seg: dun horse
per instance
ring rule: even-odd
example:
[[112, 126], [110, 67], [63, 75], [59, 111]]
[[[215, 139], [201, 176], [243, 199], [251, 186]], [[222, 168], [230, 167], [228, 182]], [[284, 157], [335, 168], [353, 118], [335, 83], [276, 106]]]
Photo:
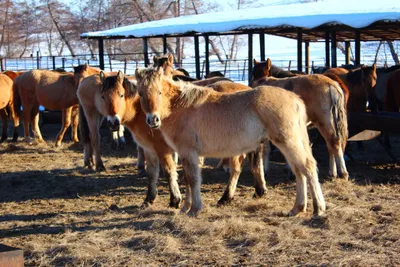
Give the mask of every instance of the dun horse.
[[[93, 154], [95, 158], [95, 167], [97, 171], [106, 170], [100, 156], [99, 145], [100, 140], [98, 131], [103, 118], [107, 118], [107, 122], [110, 128], [114, 130], [124, 125], [131, 131], [137, 143], [143, 148], [147, 164], [147, 170], [149, 177], [148, 190], [144, 205], [149, 205], [155, 200], [157, 193], [157, 184], [159, 176], [159, 160], [163, 169], [167, 172], [171, 195], [170, 206], [178, 208], [181, 201], [181, 197], [177, 181], [178, 177], [175, 163], [172, 157], [173, 150], [167, 145], [160, 131], [156, 130], [152, 130], [145, 124], [145, 115], [141, 109], [135, 85], [128, 81], [120, 71], [117, 76], [105, 77], [103, 71], [98, 75], [94, 75], [84, 79], [77, 90], [77, 94], [81, 105], [80, 112], [80, 128], [81, 136], [84, 146], [84, 165], [93, 168]], [[138, 159], [138, 165], [144, 163]]]
[[300, 98], [294, 94], [276, 87], [261, 87], [256, 89], [230, 94], [216, 92], [210, 88], [201, 87], [187, 83], [177, 82], [163, 75], [163, 69], [136, 69], [136, 75], [141, 105], [146, 115], [146, 123], [152, 128], [161, 130], [168, 143], [181, 157], [186, 180], [186, 198], [182, 212], [189, 212], [189, 215], [196, 215], [202, 208], [202, 204], [200, 191], [201, 177], [198, 161], [198, 156], [225, 157], [230, 157], [256, 150], [263, 141], [270, 140], [283, 152], [297, 178], [297, 194], [295, 204], [290, 214], [295, 215], [306, 210], [307, 200], [307, 180], [310, 186], [315, 214], [322, 214], [325, 210], [325, 204], [317, 174], [316, 162], [312, 155], [306, 127], [306, 112], [304, 104]]
[[89, 75], [87, 65], [74, 67], [75, 73], [61, 73], [53, 71], [43, 70], [34, 70], [28, 71], [17, 77], [14, 82], [15, 88], [21, 101], [15, 101], [16, 105], [15, 109], [19, 110], [22, 103], [23, 113], [24, 136], [26, 141], [30, 143], [29, 125], [31, 125], [35, 139], [39, 142], [44, 142], [38, 125], [39, 119], [39, 106], [41, 105], [50, 110], [62, 110], [62, 127], [56, 138], [56, 146], [60, 146], [64, 135], [68, 127], [72, 124], [72, 140], [78, 143], [78, 100], [76, 96], [76, 90], [81, 80], [88, 75]]
[[338, 83], [327, 77], [319, 74], [309, 75], [301, 75], [285, 78], [279, 78], [269, 77], [271, 73], [271, 62], [269, 58], [266, 62], [259, 63], [255, 61], [255, 69], [262, 69], [261, 74], [254, 72], [254, 79], [251, 83], [251, 87], [255, 87], [263, 85], [277, 86], [286, 89], [295, 93], [301, 97], [306, 105], [308, 118], [317, 128], [325, 140], [328, 148], [330, 158], [329, 163], [329, 174], [333, 177], [339, 176], [348, 179], [348, 174], [343, 155], [346, 144], [348, 134], [347, 127], [347, 118], [345, 106], [345, 97]]

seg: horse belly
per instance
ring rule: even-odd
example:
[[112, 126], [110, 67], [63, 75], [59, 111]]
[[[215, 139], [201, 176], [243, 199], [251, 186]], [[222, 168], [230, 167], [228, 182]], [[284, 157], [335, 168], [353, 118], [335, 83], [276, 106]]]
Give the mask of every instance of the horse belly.
[[230, 123], [221, 128], [215, 129], [217, 131], [209, 131], [199, 138], [201, 141], [198, 151], [198, 155], [209, 157], [230, 157], [255, 150], [259, 144], [267, 138], [267, 134], [266, 130], [261, 122], [252, 111], [250, 116], [242, 116], [240, 124], [236, 121], [230, 121]]
[[42, 89], [38, 89], [36, 92], [36, 96], [37, 100], [40, 104], [41, 105], [48, 109], [53, 110], [60, 110], [65, 109], [72, 106], [73, 105], [78, 103], [77, 97], [72, 97], [65, 93], [61, 91], [50, 90]]

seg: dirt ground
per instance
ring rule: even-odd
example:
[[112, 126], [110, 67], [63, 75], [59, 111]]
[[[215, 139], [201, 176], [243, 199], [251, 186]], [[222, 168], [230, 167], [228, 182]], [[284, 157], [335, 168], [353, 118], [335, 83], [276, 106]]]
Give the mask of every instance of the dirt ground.
[[[313, 219], [310, 204], [307, 213], [297, 217], [286, 216], [294, 202], [295, 182], [286, 176], [283, 160], [277, 153], [273, 155], [271, 169], [267, 177], [269, 191], [263, 199], [253, 199], [252, 177], [247, 167], [243, 171], [233, 204], [218, 208], [216, 204], [223, 192], [228, 176], [223, 170], [215, 169], [218, 160], [208, 159], [203, 169], [202, 197], [206, 208], [196, 219], [181, 215], [178, 210], [168, 208], [169, 196], [166, 180], [162, 178], [159, 184], [159, 195], [154, 205], [144, 210], [139, 208], [146, 194], [146, 177], [139, 178], [135, 167], [136, 153], [133, 144], [127, 145], [123, 151], [112, 151], [105, 131], [102, 143], [102, 155], [108, 172], [96, 173], [83, 168], [82, 148], [67, 141], [61, 148], [54, 148], [54, 140], [60, 125], [46, 125], [41, 128], [48, 145], [27, 145], [21, 140], [17, 143], [7, 142], [0, 144], [0, 243], [24, 249], [25, 266], [195, 266], [200, 265], [223, 266], [261, 265], [276, 266], [400, 266], [400, 169], [391, 163], [390, 159], [376, 141], [365, 142], [364, 150], [353, 149], [354, 161], [346, 161], [351, 178], [349, 182], [328, 178], [327, 152], [324, 145], [314, 145], [314, 154], [319, 163], [319, 175], [327, 205], [326, 217]], [[396, 136], [393, 143], [395, 154], [400, 157], [400, 136]]]

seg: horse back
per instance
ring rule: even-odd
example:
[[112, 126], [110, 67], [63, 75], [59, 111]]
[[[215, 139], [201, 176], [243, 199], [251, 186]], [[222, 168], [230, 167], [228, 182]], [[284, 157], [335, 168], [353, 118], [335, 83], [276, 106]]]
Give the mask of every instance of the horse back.
[[13, 82], [11, 78], [4, 74], [0, 74], [0, 109], [2, 109], [7, 106], [10, 101], [12, 97], [13, 87]]

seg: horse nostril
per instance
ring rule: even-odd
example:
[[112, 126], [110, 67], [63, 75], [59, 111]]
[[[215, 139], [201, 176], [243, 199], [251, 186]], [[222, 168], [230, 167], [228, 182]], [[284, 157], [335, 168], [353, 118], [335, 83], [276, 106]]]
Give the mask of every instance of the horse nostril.
[[156, 115], [155, 119], [154, 119], [157, 124], [160, 120]]
[[149, 126], [151, 123], [151, 119], [149, 118], [147, 118], [147, 121], [146, 121]]

